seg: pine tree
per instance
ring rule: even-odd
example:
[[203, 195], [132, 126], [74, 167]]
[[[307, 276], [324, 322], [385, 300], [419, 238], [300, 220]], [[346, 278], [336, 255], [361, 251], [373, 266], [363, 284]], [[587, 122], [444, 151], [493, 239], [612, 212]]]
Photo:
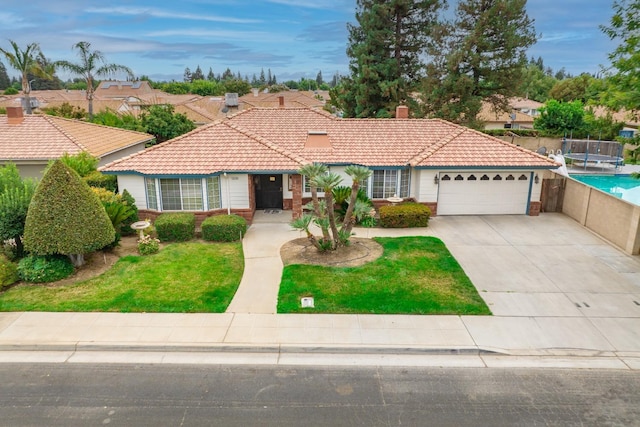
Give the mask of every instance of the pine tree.
[[324, 83], [321, 70], [320, 70], [317, 75], [316, 78], [316, 82], [318, 86], [318, 87], [322, 85]]
[[210, 81], [215, 81], [215, 76], [213, 72], [211, 66], [207, 75], [207, 80]]
[[260, 86], [264, 86], [267, 83], [263, 67], [261, 70], [260, 76], [258, 81]]
[[191, 82], [192, 80], [192, 75], [191, 71], [189, 67], [186, 67], [184, 72], [183, 79], [184, 82]]
[[46, 171], [35, 191], [27, 214], [24, 235], [25, 249], [37, 255], [63, 254], [70, 257], [75, 266], [81, 266], [84, 262], [84, 254], [104, 247], [115, 240], [115, 231], [103, 206], [87, 184], [83, 182], [79, 176], [57, 159]]
[[193, 74], [191, 76], [191, 81], [200, 80], [204, 80], [204, 75], [199, 65], [197, 65], [197, 67]]
[[356, 15], [357, 25], [348, 24], [349, 34], [349, 44], [346, 52], [350, 58], [350, 76], [344, 79], [341, 86], [331, 92], [331, 102], [348, 117], [388, 117], [393, 115], [397, 106], [411, 101], [410, 94], [416, 85], [422, 73], [423, 65], [420, 58], [424, 51], [432, 31], [437, 23], [437, 13], [445, 2], [441, 0], [358, 0]]
[[270, 68], [268, 69], [267, 78], [267, 85], [271, 86], [273, 84], [273, 80]]
[[508, 99], [518, 93], [517, 83], [521, 80], [522, 74], [527, 62], [525, 50], [537, 41], [532, 20], [526, 14], [526, 0], [460, 0], [457, 7], [455, 19], [438, 40], [437, 50], [432, 51], [435, 59], [429, 66], [423, 90], [423, 103], [425, 114], [476, 127], [480, 126], [476, 119], [484, 100], [490, 102], [495, 110], [509, 111]]
[[222, 75], [221, 80], [227, 80], [235, 78], [230, 68], [227, 68]]

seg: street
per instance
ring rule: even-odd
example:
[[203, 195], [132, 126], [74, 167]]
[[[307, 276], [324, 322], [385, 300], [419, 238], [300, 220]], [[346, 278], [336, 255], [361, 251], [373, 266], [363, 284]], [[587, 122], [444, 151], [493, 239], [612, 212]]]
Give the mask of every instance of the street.
[[640, 371], [607, 370], [450, 368], [359, 368], [319, 367], [188, 365], [5, 364], [0, 364], [0, 424], [4, 426], [71, 426], [98, 425], [121, 426], [182, 426], [206, 425], [241, 426], [401, 426], [574, 426], [625, 426], [640, 425]]

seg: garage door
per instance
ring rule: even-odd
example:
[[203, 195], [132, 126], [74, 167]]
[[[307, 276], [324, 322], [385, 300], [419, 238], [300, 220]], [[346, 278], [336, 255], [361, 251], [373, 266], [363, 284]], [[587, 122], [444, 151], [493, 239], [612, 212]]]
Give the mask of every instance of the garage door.
[[527, 172], [449, 172], [445, 173], [441, 172], [439, 176], [437, 214], [442, 215], [467, 215], [490, 214], [527, 214], [531, 173]]

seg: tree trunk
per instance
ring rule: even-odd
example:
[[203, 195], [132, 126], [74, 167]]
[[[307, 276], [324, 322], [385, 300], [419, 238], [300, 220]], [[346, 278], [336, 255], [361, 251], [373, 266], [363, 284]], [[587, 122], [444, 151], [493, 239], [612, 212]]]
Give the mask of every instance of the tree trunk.
[[68, 255], [74, 266], [75, 267], [81, 267], [85, 262], [84, 258], [84, 254], [70, 254]]
[[25, 105], [25, 110], [26, 114], [32, 114], [32, 110], [30, 100], [30, 86], [27, 75], [23, 75], [22, 80], [22, 85], [24, 97]]
[[343, 220], [342, 230], [346, 230], [350, 235], [352, 229], [355, 222], [353, 219], [353, 214], [357, 198], [358, 191], [360, 186], [358, 181], [354, 179], [351, 189], [350, 200], [348, 207]]
[[17, 235], [19, 236], [14, 236], [14, 240], [16, 244], [16, 250], [18, 258], [22, 258], [24, 254], [24, 248], [23, 244], [21, 240], [21, 236]]

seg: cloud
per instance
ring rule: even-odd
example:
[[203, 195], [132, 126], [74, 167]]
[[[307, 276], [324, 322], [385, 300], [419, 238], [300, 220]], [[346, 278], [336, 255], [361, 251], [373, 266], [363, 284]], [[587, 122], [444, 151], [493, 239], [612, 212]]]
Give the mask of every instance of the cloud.
[[337, 1], [335, 0], [265, 0], [269, 3], [302, 8], [335, 10], [339, 9], [342, 10], [350, 10], [354, 11], [355, 7], [352, 1], [344, 0]]
[[16, 15], [10, 12], [4, 12], [0, 11], [0, 25], [4, 30], [25, 28], [35, 26], [26, 22], [23, 18]]
[[296, 40], [302, 41], [323, 43], [328, 42], [345, 42], [348, 38], [348, 32], [345, 21], [334, 21], [307, 27], [303, 32], [296, 37]]
[[587, 40], [593, 37], [593, 33], [582, 32], [567, 31], [563, 32], [555, 32], [543, 34], [542, 35], [538, 42], [559, 43], [564, 43], [577, 42]]
[[176, 37], [213, 38], [217, 38], [235, 40], [245, 40], [259, 42], [286, 42], [290, 41], [290, 37], [282, 36], [277, 36], [273, 33], [260, 31], [242, 31], [224, 30], [196, 29], [193, 28], [189, 29], [175, 29], [154, 31], [144, 34], [149, 37]]
[[109, 8], [106, 7], [102, 8], [89, 8], [84, 11], [88, 13], [114, 15], [139, 16], [147, 16], [157, 18], [192, 20], [241, 24], [252, 24], [262, 22], [261, 20], [241, 18], [237, 18], [212, 15], [205, 15], [168, 11], [152, 8], [126, 7], [115, 7]]

